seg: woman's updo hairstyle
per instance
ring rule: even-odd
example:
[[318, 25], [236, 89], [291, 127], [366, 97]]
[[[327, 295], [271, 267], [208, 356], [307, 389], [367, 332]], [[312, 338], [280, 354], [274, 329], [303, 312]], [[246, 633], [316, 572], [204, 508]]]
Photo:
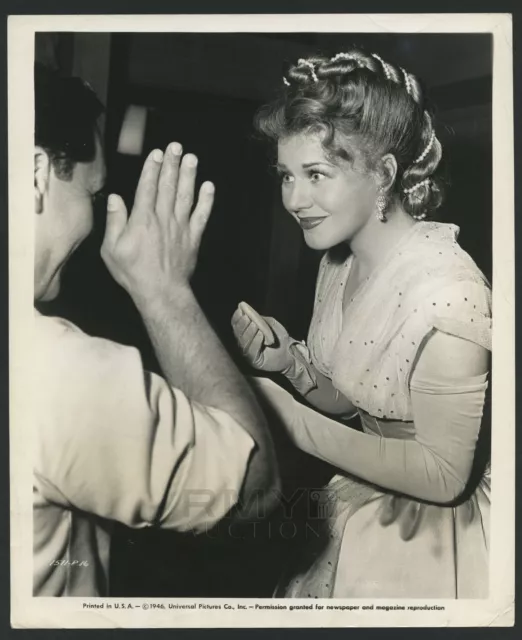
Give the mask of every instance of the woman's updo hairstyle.
[[367, 168], [375, 170], [380, 159], [388, 152], [395, 156], [398, 169], [392, 192], [399, 197], [406, 212], [419, 221], [441, 205], [443, 197], [441, 180], [436, 174], [443, 151], [433, 128], [432, 118], [425, 105], [424, 93], [418, 79], [404, 70], [386, 62], [376, 54], [368, 54], [354, 48], [331, 57], [315, 56], [300, 60], [290, 67], [283, 81], [286, 88], [277, 100], [261, 108], [256, 115], [256, 126], [259, 131], [273, 140], [302, 133], [322, 133], [322, 144], [328, 154], [352, 161], [355, 157], [346, 144], [353, 140], [354, 148], [362, 152]]

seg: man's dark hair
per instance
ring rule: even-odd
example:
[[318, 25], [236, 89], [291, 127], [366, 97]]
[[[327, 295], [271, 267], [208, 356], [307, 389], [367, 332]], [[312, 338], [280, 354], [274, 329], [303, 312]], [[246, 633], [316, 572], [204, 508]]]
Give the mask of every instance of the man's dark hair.
[[103, 110], [103, 106], [92, 89], [79, 78], [63, 76], [39, 63], [35, 63], [35, 144], [44, 148], [50, 157], [57, 176], [65, 180], [71, 180], [74, 167], [77, 162], [89, 162], [95, 159], [96, 151], [95, 126], [97, 119]]

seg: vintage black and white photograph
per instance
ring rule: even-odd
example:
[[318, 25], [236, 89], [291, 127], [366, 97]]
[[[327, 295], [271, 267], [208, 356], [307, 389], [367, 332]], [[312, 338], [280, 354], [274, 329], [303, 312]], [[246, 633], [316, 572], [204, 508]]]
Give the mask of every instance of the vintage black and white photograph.
[[[32, 557], [23, 588], [32, 602], [69, 602], [83, 617], [116, 614], [133, 602], [149, 625], [178, 626], [179, 615], [228, 615], [226, 626], [243, 626], [248, 611], [267, 615], [263, 627], [293, 608], [304, 613], [425, 610], [435, 615], [451, 600], [479, 610], [511, 576], [492, 578], [493, 512], [501, 514], [501, 474], [508, 471], [513, 408], [495, 394], [496, 382], [512, 372], [498, 335], [512, 348], [509, 311], [497, 337], [495, 290], [500, 273], [503, 300], [511, 297], [510, 278], [494, 248], [495, 220], [509, 230], [513, 212], [496, 204], [497, 162], [508, 162], [508, 192], [510, 148], [495, 154], [494, 95], [498, 89], [493, 30], [464, 28], [406, 31], [351, 28], [347, 15], [316, 31], [310, 15], [307, 29], [180, 29], [135, 27], [35, 28], [32, 37], [33, 138], [23, 165], [32, 169], [34, 197], [29, 201], [28, 171], [18, 173], [19, 194], [31, 207], [34, 297], [31, 362], [31, 481], [30, 533]], [[508, 458], [491, 459], [496, 438], [508, 447]], [[514, 521], [503, 525], [508, 553]], [[150, 608], [158, 607], [162, 622], [153, 622]], [[508, 416], [498, 426], [492, 416]]]

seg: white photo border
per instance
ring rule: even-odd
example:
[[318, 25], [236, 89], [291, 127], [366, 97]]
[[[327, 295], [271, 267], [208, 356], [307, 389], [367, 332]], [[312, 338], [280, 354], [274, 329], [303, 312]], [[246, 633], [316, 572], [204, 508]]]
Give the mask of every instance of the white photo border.
[[[11, 624], [17, 628], [95, 628], [272, 627], [511, 626], [514, 620], [515, 458], [514, 179], [512, 19], [510, 14], [430, 14], [141, 15], [29, 15], [8, 17], [9, 238], [10, 411], [11, 513]], [[492, 493], [490, 570], [490, 595], [487, 600], [379, 601], [380, 606], [406, 606], [406, 610], [375, 611], [361, 610], [366, 600], [335, 600], [340, 604], [359, 606], [359, 610], [289, 610], [291, 605], [310, 604], [309, 600], [158, 598], [130, 598], [117, 600], [134, 606], [130, 609], [106, 609], [112, 598], [33, 598], [32, 593], [32, 484], [31, 427], [33, 420], [27, 389], [31, 376], [33, 309], [33, 221], [31, 196], [33, 135], [34, 107], [33, 69], [34, 61], [34, 34], [40, 32], [246, 32], [449, 33], [491, 33], [493, 37], [493, 287], [492, 466]], [[152, 604], [195, 603], [196, 609], [156, 609]], [[442, 606], [442, 610], [407, 610], [409, 605]], [[284, 604], [288, 609], [255, 609], [255, 605]], [[199, 604], [222, 604], [221, 610], [199, 608]], [[106, 604], [102, 609], [84, 608], [84, 604]], [[331, 601], [313, 600], [322, 605]]]

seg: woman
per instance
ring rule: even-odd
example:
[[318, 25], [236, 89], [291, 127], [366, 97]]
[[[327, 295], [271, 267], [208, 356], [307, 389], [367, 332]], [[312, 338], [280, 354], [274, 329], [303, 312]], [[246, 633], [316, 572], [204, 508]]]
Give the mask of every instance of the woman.
[[[277, 594], [289, 597], [488, 597], [489, 473], [482, 468], [476, 481], [477, 445], [485, 403], [491, 334], [491, 298], [488, 284], [471, 258], [457, 244], [458, 227], [425, 220], [443, 202], [438, 170], [442, 152], [418, 78], [378, 57], [355, 49], [332, 56], [302, 59], [287, 72], [284, 96], [258, 113], [257, 127], [277, 144], [284, 206], [301, 226], [307, 246], [326, 252], [320, 265], [313, 316], [306, 345], [296, 342], [274, 319], [264, 319], [241, 305], [232, 318], [235, 335], [250, 364], [264, 372], [282, 372], [311, 406], [338, 418], [334, 421], [300, 403], [268, 379], [259, 379], [259, 388], [298, 447], [332, 464], [338, 471], [325, 491], [329, 501], [327, 534], [321, 548], [306, 548], [289, 578], [282, 581]], [[396, 496], [407, 496], [405, 510], [414, 517], [395, 520], [389, 510]], [[363, 432], [346, 425], [344, 418], [359, 416]], [[269, 340], [266, 322], [275, 336]]]

